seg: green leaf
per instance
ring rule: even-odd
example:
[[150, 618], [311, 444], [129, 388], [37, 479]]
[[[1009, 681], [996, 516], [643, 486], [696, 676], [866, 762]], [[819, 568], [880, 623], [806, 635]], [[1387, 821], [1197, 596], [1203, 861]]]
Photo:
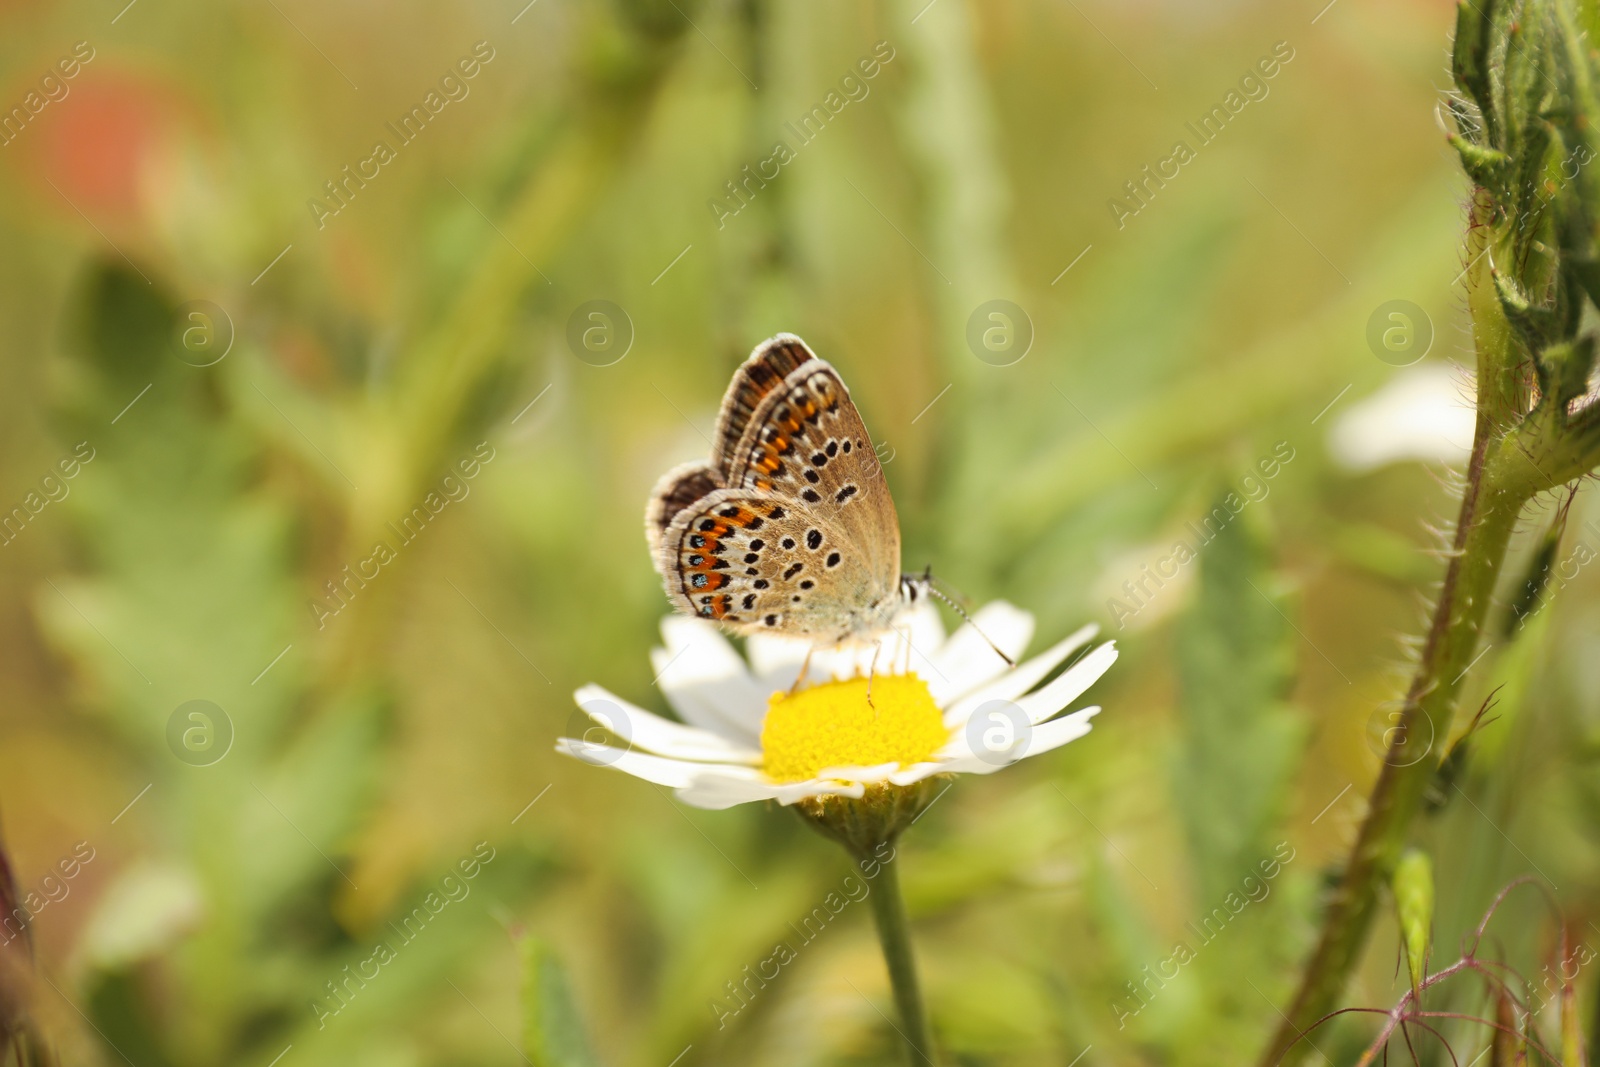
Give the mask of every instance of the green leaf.
[[1416, 849], [1409, 849], [1399, 858], [1391, 881], [1403, 944], [1407, 960], [1414, 1001], [1420, 1006], [1421, 986], [1426, 974], [1426, 964], [1429, 953], [1434, 903], [1434, 886], [1431, 861], [1426, 854]]
[[1484, 116], [1490, 143], [1494, 142], [1488, 73], [1488, 48], [1490, 33], [1488, 10], [1492, 5], [1486, 0], [1459, 0], [1452, 63], [1455, 82], [1480, 108]]
[[536, 1067], [594, 1067], [597, 1063], [579, 1015], [565, 969], [550, 947], [536, 937], [528, 936], [521, 941], [523, 1026], [524, 1051]]
[[1447, 140], [1458, 152], [1463, 168], [1474, 181], [1500, 195], [1505, 185], [1511, 157], [1497, 150], [1480, 146], [1455, 133], [1447, 134]]
[[1250, 528], [1252, 503], [1233, 493], [1223, 493], [1205, 519], [1188, 527], [1200, 568], [1198, 601], [1179, 626], [1176, 642], [1181, 696], [1182, 728], [1174, 784], [1198, 871], [1198, 886], [1205, 901], [1221, 900], [1271, 847], [1266, 836], [1281, 814], [1288, 780], [1300, 752], [1303, 727], [1285, 701], [1292, 682], [1292, 632], [1285, 614], [1270, 597], [1265, 552]]

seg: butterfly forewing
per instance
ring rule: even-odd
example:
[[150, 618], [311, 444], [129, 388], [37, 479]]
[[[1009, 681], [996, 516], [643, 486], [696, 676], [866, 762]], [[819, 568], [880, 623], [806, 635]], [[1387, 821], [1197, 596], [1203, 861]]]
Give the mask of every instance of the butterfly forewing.
[[838, 528], [844, 542], [840, 551], [862, 555], [864, 567], [878, 575], [886, 589], [897, 586], [900, 564], [898, 519], [876, 454], [860, 416], [834, 368], [815, 357], [791, 373], [781, 388], [772, 391], [747, 427], [738, 446], [745, 461], [734, 469], [729, 484], [771, 492], [794, 500], [823, 523]]

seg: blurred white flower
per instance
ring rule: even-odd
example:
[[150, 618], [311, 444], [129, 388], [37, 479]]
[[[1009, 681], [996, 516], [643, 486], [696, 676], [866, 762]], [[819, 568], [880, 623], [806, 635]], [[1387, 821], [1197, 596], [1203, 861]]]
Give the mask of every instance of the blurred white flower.
[[1400, 370], [1386, 386], [1350, 407], [1335, 419], [1328, 433], [1328, 448], [1335, 462], [1349, 470], [1363, 472], [1395, 462], [1414, 461], [1460, 464], [1469, 457], [1475, 428], [1474, 381], [1471, 372], [1449, 363], [1425, 363]]

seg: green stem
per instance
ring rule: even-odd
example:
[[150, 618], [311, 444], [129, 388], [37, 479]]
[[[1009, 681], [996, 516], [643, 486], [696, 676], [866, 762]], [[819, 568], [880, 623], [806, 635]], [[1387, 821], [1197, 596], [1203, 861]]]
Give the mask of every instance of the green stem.
[[882, 865], [875, 891], [869, 895], [900, 1019], [899, 1031], [907, 1046], [907, 1058], [912, 1067], [935, 1064], [933, 1043], [916, 973], [907, 913], [900, 887], [897, 862], [891, 861]]
[[[1328, 904], [1322, 934], [1294, 1002], [1262, 1061], [1266, 1067], [1297, 1062], [1312, 1046], [1303, 1037], [1334, 1007], [1358, 956], [1373, 914], [1378, 888], [1389, 875], [1445, 747], [1461, 682], [1473, 662], [1479, 637], [1518, 514], [1531, 494], [1521, 485], [1506, 487], [1505, 465], [1492, 462], [1500, 454], [1497, 445], [1516, 446], [1498, 439], [1482, 410], [1449, 565], [1419, 663], [1407, 695], [1391, 749], [1369, 799], [1369, 809], [1338, 886]], [[1425, 748], [1419, 759], [1415, 746]]]

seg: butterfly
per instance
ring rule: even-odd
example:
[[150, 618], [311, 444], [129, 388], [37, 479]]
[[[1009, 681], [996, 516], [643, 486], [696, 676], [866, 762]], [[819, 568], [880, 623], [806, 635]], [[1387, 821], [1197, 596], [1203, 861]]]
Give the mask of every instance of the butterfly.
[[710, 462], [694, 462], [671, 469], [654, 488], [646, 513], [646, 535], [669, 600], [680, 611], [714, 621], [738, 633], [766, 632], [836, 642], [864, 638], [888, 629], [907, 602], [918, 596], [918, 579], [901, 576], [901, 545], [897, 514], [870, 437], [837, 371], [794, 335], [784, 333], [762, 342], [736, 371], [721, 405]]

